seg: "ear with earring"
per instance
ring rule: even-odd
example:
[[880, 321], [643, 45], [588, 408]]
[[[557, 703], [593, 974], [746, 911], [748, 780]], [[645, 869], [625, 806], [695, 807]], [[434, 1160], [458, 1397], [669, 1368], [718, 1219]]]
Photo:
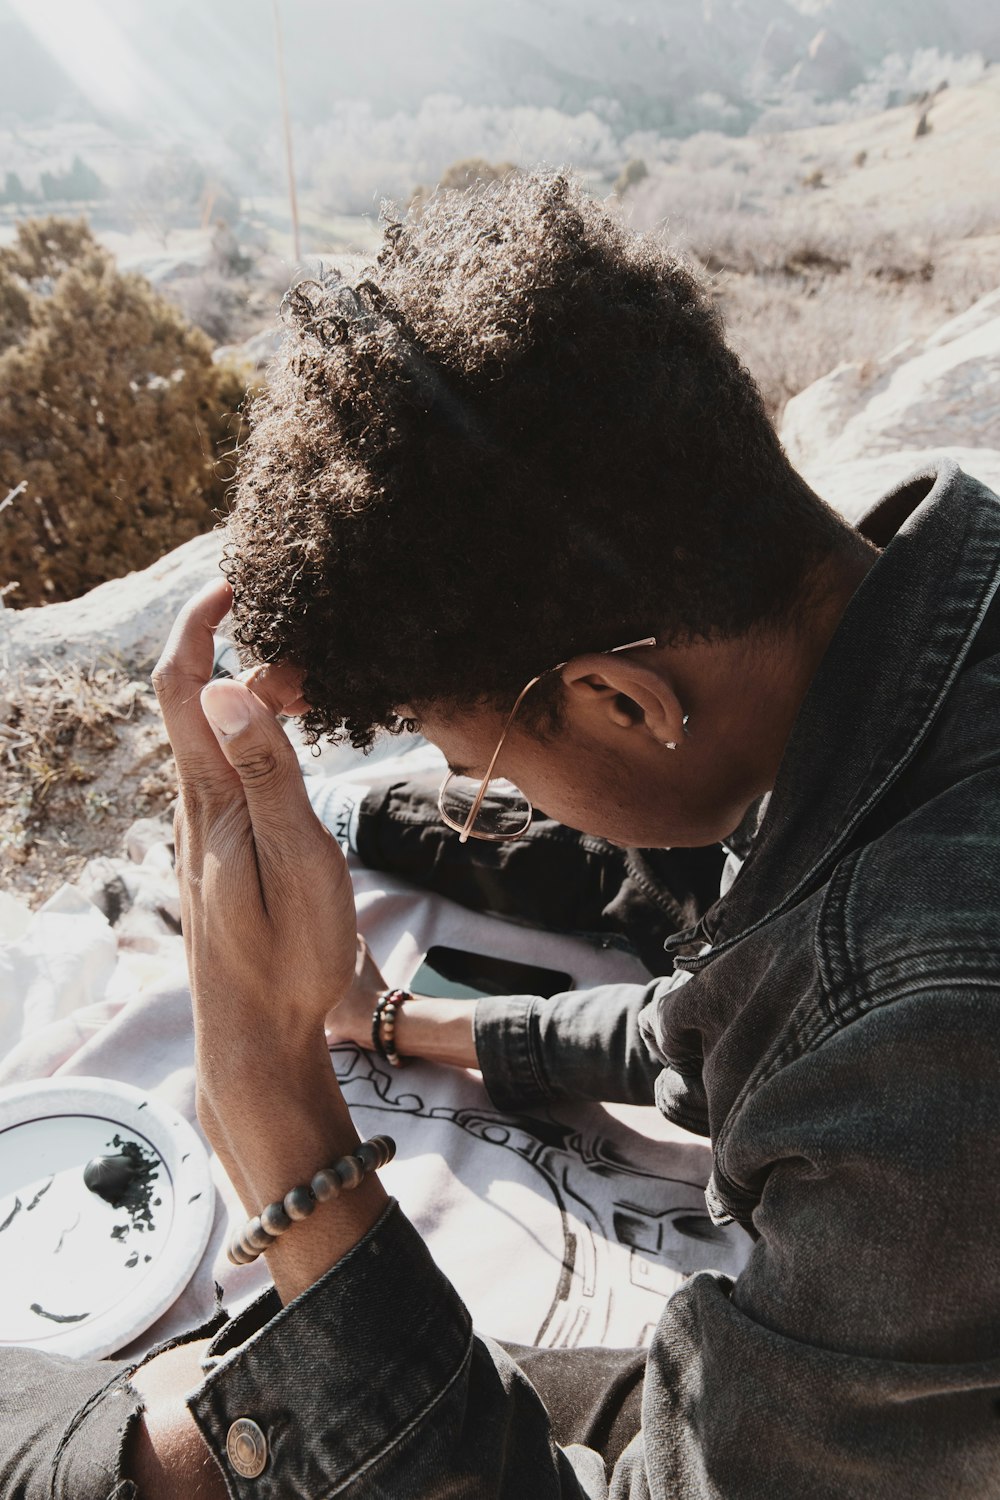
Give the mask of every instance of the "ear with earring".
[[[686, 738], [688, 732], [688, 728], [689, 714], [684, 714], [682, 721], [682, 730]], [[677, 750], [680, 742], [674, 741], [663, 742], [665, 748], [673, 751]]]

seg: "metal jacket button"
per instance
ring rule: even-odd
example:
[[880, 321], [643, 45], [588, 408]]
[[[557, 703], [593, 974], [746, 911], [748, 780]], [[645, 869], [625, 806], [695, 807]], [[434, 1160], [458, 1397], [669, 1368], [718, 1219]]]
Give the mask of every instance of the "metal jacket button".
[[248, 1479], [255, 1479], [262, 1473], [267, 1461], [267, 1445], [263, 1431], [252, 1419], [244, 1417], [236, 1420], [230, 1427], [227, 1437], [227, 1453], [231, 1466], [241, 1476]]

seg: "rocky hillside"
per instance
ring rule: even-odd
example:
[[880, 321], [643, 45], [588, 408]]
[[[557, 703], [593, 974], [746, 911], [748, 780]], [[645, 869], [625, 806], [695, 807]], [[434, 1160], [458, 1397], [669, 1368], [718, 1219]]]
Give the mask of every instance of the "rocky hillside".
[[[95, 855], [121, 853], [125, 832], [138, 817], [157, 817], [167, 810], [176, 791], [172, 762], [147, 674], [180, 604], [217, 572], [222, 538], [214, 532], [181, 546], [143, 572], [104, 584], [79, 600], [20, 611], [0, 610], [0, 751], [5, 758], [5, 796], [0, 804], [0, 885], [38, 904]], [[820, 494], [854, 520], [888, 488], [933, 458], [948, 455], [1000, 493], [1000, 288], [927, 338], [876, 362], [842, 364], [788, 403], [782, 435], [792, 457]]]
[[969, 86], [949, 88], [918, 109], [911, 104], [863, 118], [787, 132], [738, 138], [706, 133], [672, 145], [669, 157], [647, 163], [644, 175], [624, 192], [624, 208], [635, 227], [664, 233], [707, 269], [732, 333], [776, 414], [786, 400], [841, 361], [877, 360], [903, 342], [924, 338], [1000, 283], [1000, 69]]

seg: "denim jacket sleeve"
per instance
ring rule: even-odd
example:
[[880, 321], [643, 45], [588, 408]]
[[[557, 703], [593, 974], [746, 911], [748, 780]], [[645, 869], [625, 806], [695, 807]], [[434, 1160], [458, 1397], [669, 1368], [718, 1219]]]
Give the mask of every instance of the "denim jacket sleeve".
[[651, 1054], [639, 1027], [639, 1014], [675, 981], [667, 979], [645, 985], [621, 984], [568, 992], [546, 999], [535, 996], [487, 997], [477, 1001], [474, 1019], [475, 1045], [486, 1088], [495, 1107], [512, 1112], [555, 1099], [575, 1098], [638, 1104], [654, 1104], [654, 1086], [664, 1063]]
[[[356, 1500], [524, 1500], [606, 1500], [608, 1491], [602, 1459], [589, 1448], [558, 1449], [552, 1439], [545, 1409], [527, 1378], [498, 1345], [474, 1335], [466, 1307], [432, 1260], [422, 1240], [393, 1201], [368, 1235], [320, 1280], [284, 1309], [271, 1290], [225, 1328], [209, 1348], [217, 1366], [187, 1404], [238, 1500], [286, 1500], [293, 1495], [318, 1500], [342, 1494]], [[227, 1440], [232, 1424], [249, 1417], [264, 1433], [268, 1461], [258, 1478], [242, 1478], [228, 1455]]]
[[[962, 995], [921, 992], [870, 1014], [764, 1081], [739, 1112], [723, 1154], [733, 1180], [758, 1194], [756, 1248], [737, 1282], [710, 1271], [697, 1274], [667, 1302], [647, 1356], [641, 1432], [608, 1476], [595, 1452], [555, 1446], [544, 1408], [529, 1382], [499, 1347], [473, 1333], [468, 1312], [396, 1204], [343, 1260], [286, 1309], [270, 1294], [220, 1334], [213, 1345], [222, 1362], [188, 1403], [238, 1500], [346, 1496], [359, 1500], [709, 1500], [866, 1500], [903, 1493], [914, 1500], [995, 1500], [1000, 1494], [1000, 1360], [995, 1355], [1000, 1189], [987, 1166], [996, 1142], [995, 1112], [984, 1112], [985, 1091], [966, 1082], [996, 1060], [995, 993], [969, 986]], [[270, 1458], [258, 1480], [242, 1480], [226, 1462], [230, 1425], [247, 1416], [265, 1433]], [[943, 1083], [933, 1096], [913, 1091], [913, 1068]]]

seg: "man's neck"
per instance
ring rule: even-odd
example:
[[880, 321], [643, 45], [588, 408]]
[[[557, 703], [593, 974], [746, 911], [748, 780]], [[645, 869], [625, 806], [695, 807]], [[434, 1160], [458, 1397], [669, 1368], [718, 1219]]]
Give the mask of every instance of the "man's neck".
[[716, 762], [720, 788], [726, 781], [736, 807], [748, 807], [756, 798], [771, 789], [799, 711], [849, 602], [879, 556], [877, 549], [852, 532], [846, 546], [813, 573], [798, 605], [783, 624], [731, 641], [697, 642], [678, 648], [671, 658], [675, 684], [697, 739], [700, 777]]

